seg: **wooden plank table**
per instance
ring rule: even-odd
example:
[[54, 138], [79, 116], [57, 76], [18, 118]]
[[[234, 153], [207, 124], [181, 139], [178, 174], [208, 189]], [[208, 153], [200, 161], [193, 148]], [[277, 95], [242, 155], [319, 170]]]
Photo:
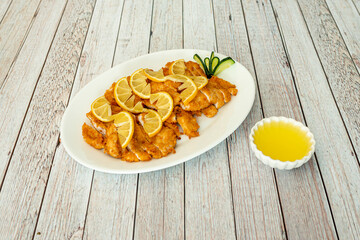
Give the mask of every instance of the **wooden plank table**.
[[[5, 0], [0, 3], [0, 239], [279, 239], [360, 239], [360, 26], [360, 0], [176, 0], [115, 0]], [[180, 48], [193, 48], [217, 51], [233, 57], [248, 69], [256, 81], [257, 90], [254, 106], [243, 124], [227, 139], [211, 150], [183, 164], [159, 171], [135, 175], [112, 175], [91, 170], [79, 164], [69, 157], [59, 140], [59, 125], [67, 104], [79, 90], [96, 76], [115, 65], [140, 55], [163, 50]], [[262, 118], [279, 115], [293, 118], [306, 124], [314, 134], [317, 142], [315, 154], [309, 162], [298, 169], [289, 171], [274, 170], [258, 161], [250, 150], [248, 138], [251, 127]]]

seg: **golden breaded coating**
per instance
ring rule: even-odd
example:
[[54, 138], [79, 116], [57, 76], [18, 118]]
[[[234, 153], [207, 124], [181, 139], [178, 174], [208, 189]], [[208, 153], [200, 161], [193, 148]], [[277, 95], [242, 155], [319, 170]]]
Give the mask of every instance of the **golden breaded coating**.
[[210, 106], [204, 109], [202, 109], [202, 113], [207, 117], [210, 118], [214, 117], [217, 113], [218, 112], [217, 108], [213, 105], [210, 105]]
[[184, 134], [188, 136], [190, 138], [199, 136], [199, 134], [197, 131], [199, 128], [200, 127], [196, 120], [196, 119], [193, 115], [188, 112], [184, 111], [181, 107], [177, 107], [173, 110], [175, 111], [177, 120], [179, 124], [182, 128], [184, 132]]
[[127, 149], [135, 154], [137, 158], [141, 161], [146, 161], [151, 160], [151, 157], [149, 153], [144, 149], [143, 142], [144, 138], [143, 140], [142, 132], [140, 128], [140, 125], [135, 122], [134, 133], [132, 138], [130, 142], [127, 147]]
[[163, 126], [160, 132], [153, 137], [151, 138], [151, 142], [161, 151], [162, 155], [162, 157], [164, 157], [171, 153], [175, 153], [175, 148], [177, 140], [177, 137], [174, 131], [171, 129], [165, 126]]
[[103, 149], [104, 147], [104, 139], [103, 135], [91, 127], [84, 123], [82, 127], [82, 135], [84, 139], [88, 144], [97, 149]]
[[153, 82], [153, 80], [150, 84], [151, 88], [151, 93], [164, 92], [166, 92], [170, 94], [170, 95], [173, 99], [174, 105], [178, 105], [180, 102], [181, 101], [180, 94], [177, 90], [177, 87], [175, 88], [176, 85], [171, 85], [170, 83], [166, 84], [167, 82], [171, 82], [172, 81], [160, 82]]
[[114, 90], [116, 83], [115, 81], [107, 91], [106, 89], [105, 95], [104, 93], [105, 98], [109, 101], [111, 105], [117, 105], [117, 103], [114, 97]]
[[95, 129], [102, 134], [105, 135], [107, 126], [105, 125], [107, 124], [97, 119], [94, 114], [90, 111], [90, 112], [86, 114], [87, 117], [90, 121]]
[[206, 78], [206, 75], [198, 63], [190, 61], [186, 62], [185, 63], [186, 68], [185, 75], [188, 76], [205, 76]]
[[199, 111], [203, 109], [208, 107], [211, 104], [208, 99], [203, 93], [199, 92], [198, 92], [194, 99], [187, 104], [185, 106], [185, 104], [181, 102], [180, 104], [183, 109], [187, 111]]
[[121, 145], [119, 141], [117, 130], [114, 124], [112, 123], [108, 123], [107, 125], [105, 139], [105, 145], [104, 152], [108, 154], [113, 157], [117, 158], [121, 158], [122, 153], [122, 149]]

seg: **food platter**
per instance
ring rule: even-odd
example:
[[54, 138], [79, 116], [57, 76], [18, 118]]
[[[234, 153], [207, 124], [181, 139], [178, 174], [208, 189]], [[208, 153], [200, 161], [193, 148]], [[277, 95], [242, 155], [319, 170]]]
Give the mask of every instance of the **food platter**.
[[[152, 53], [135, 58], [120, 64], [99, 75], [78, 92], [75, 97], [71, 100], [63, 116], [60, 129], [61, 135], [61, 142], [71, 157], [81, 164], [98, 171], [122, 174], [129, 174], [146, 172], [158, 170], [173, 166], [194, 158], [209, 150], [224, 140], [240, 126], [250, 111], [254, 101], [255, 95], [255, 84], [253, 78], [246, 68], [237, 62], [227, 69], [219, 74], [218, 76], [236, 85], [238, 92], [237, 96], [234, 96], [231, 101], [226, 104], [220, 109], [218, 114], [212, 118], [208, 118], [203, 116], [197, 118], [200, 128], [199, 130], [200, 136], [190, 139], [186, 136], [182, 135], [181, 139], [177, 142], [175, 154], [171, 154], [164, 158], [147, 161], [131, 163], [119, 160], [103, 153], [103, 151], [94, 149], [83, 140], [81, 131], [81, 127], [84, 122], [90, 123], [86, 117], [86, 113], [89, 112], [89, 107], [96, 98], [104, 94], [111, 84], [120, 78], [129, 75], [136, 70], [140, 68], [148, 68], [159, 69], [167, 63], [176, 59], [193, 60], [194, 53], [202, 57], [209, 56], [211, 52], [202, 50], [190, 49], [180, 49]], [[221, 58], [225, 58], [226, 56], [219, 54], [215, 54]]]

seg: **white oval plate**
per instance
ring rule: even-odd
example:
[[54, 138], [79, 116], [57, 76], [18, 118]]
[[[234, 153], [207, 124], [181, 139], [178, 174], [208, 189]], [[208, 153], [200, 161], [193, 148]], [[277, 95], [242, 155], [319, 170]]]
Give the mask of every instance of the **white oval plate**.
[[[112, 83], [124, 76], [132, 75], [130, 74], [140, 68], [146, 68], [159, 69], [169, 62], [177, 59], [192, 60], [195, 53], [199, 54], [202, 58], [210, 56], [211, 52], [207, 51], [191, 49], [181, 49], [158, 52], [141, 56], [120, 64], [112, 68], [98, 76], [77, 93], [68, 106], [63, 116], [60, 129], [61, 133], [61, 142], [70, 156], [80, 163], [90, 168], [100, 171], [110, 173], [129, 174], [147, 172], [167, 168], [182, 163], [195, 157], [209, 150], [224, 140], [239, 127], [250, 111], [254, 101], [255, 95], [255, 84], [251, 75], [244, 66], [237, 62], [218, 76], [236, 85], [238, 92], [237, 96], [233, 96], [231, 101], [223, 106], [215, 117], [209, 118], [203, 116], [197, 118], [200, 126], [199, 132], [200, 136], [190, 140], [187, 136], [182, 135], [176, 146], [176, 153], [160, 159], [155, 159], [145, 162], [130, 163], [113, 158], [103, 152], [103, 150], [96, 150], [85, 142], [82, 137], [82, 126], [84, 122], [90, 124], [85, 114], [90, 111], [91, 104], [95, 99], [103, 94], [110, 87]], [[220, 54], [215, 54], [221, 59], [227, 57]]]

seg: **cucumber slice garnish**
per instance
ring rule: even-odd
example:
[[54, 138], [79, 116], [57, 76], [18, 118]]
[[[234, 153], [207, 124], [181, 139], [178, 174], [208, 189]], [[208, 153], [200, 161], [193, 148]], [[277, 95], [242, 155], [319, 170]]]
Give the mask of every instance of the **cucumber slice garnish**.
[[204, 61], [200, 58], [198, 54], [195, 54], [193, 57], [194, 59], [200, 66], [204, 71], [208, 78], [211, 78], [211, 76], [220, 74], [221, 72], [229, 67], [236, 62], [230, 57], [224, 58], [224, 59], [220, 61], [220, 59], [214, 55], [214, 51], [211, 52], [210, 58], [208, 57], [205, 58]]
[[210, 73], [210, 61], [208, 57], [207, 56], [204, 60], [204, 62], [209, 73]]
[[217, 57], [214, 57], [211, 62], [211, 72], [213, 75], [215, 68], [216, 68], [220, 61], [221, 60]]
[[211, 63], [214, 57], [214, 51], [212, 51], [210, 57], [210, 61]]
[[205, 73], [207, 75], [209, 74], [206, 68], [206, 66], [202, 60], [199, 56], [198, 54], [195, 54], [193, 57], [196, 62], [198, 63]]
[[228, 57], [224, 59], [223, 59], [214, 70], [214, 71], [213, 75], [217, 75], [223, 71], [224, 70], [228, 68], [236, 62], [232, 59], [233, 58]]

